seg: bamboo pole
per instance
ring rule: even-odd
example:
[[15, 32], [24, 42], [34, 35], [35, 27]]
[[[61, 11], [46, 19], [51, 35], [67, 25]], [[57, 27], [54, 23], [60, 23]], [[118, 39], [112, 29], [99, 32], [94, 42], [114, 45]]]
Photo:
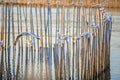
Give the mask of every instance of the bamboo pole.
[[32, 47], [30, 48], [31, 56], [31, 68], [32, 74], [31, 75], [31, 79], [34, 79], [34, 57], [33, 56], [34, 52]]
[[[26, 43], [26, 48], [25, 51], [27, 51], [25, 52], [26, 54], [25, 56], [27, 56], [25, 57], [25, 76], [24, 79], [28, 79], [28, 75], [27, 75], [28, 72], [27, 70], [28, 70], [28, 50], [30, 49], [28, 48], [28, 44]], [[27, 22], [29, 21], [27, 20], [27, 13], [29, 12], [27, 11], [27, 6], [26, 6], [26, 10], [24, 11], [24, 8], [23, 8], [23, 13], [25, 18], [25, 22], [26, 24], [25, 25], [26, 25], [26, 32], [28, 32], [28, 25]], [[28, 36], [26, 36], [26, 41], [28, 40]], [[26, 12], [25, 11], [26, 11]]]
[[[21, 76], [20, 76], [22, 80], [23, 78], [23, 38], [21, 38], [21, 48], [20, 46], [21, 50], [21, 69], [20, 67], [21, 71]], [[23, 27], [22, 18], [22, 14], [21, 10], [22, 12], [22, 7], [20, 5], [20, 24], [21, 28], [20, 32], [22, 33], [23, 31]]]
[[[44, 24], [45, 36], [45, 50], [47, 47], [47, 31], [46, 18], [46, 10], [44, 6]], [[46, 54], [46, 52], [43, 56], [45, 59], [42, 60], [45, 60], [44, 65], [45, 63], [45, 71], [44, 69], [46, 76], [45, 80], [46, 79], [48, 79], [47, 69], [46, 62], [46, 56], [45, 58]], [[44, 77], [45, 77], [45, 76], [44, 75]]]
[[72, 67], [72, 63], [70, 62], [72, 62], [71, 58], [72, 50], [72, 46], [71, 48], [72, 44], [72, 42], [71, 44], [72, 40], [70, 36], [71, 34], [72, 36], [71, 28], [72, 30], [71, 21], [71, 17], [70, 19], [71, 13], [71, 9], [69, 9], [68, 16], [68, 21], [69, 27], [68, 25], [69, 29], [68, 28], [69, 32], [69, 43], [68, 47], [69, 53], [68, 51], [69, 56], [68, 61], [69, 59], [69, 66], [68, 64], [69, 68], [69, 79], [71, 79], [71, 73], [70, 75]]
[[57, 72], [58, 68], [58, 44], [54, 44], [54, 49], [53, 47], [54, 53], [54, 66], [55, 70], [54, 68], [55, 72], [55, 79], [58, 79], [58, 70]]
[[[51, 54], [50, 52], [51, 58], [51, 71], [53, 68], [52, 67], [53, 63], [53, 59], [52, 55], [53, 57], [53, 53], [52, 40], [53, 40], [52, 37], [52, 30], [53, 32], [52, 28], [53, 24], [52, 26], [52, 12], [51, 8], [49, 8], [50, 10], [49, 14], [50, 12], [50, 30], [49, 28], [50, 32], [49, 30], [50, 34], [49, 32], [50, 36], [50, 50]], [[51, 75], [53, 80], [55, 79], [52, 74], [52, 70], [51, 72]]]
[[[80, 56], [81, 58], [80, 51], [81, 53], [80, 48], [81, 50], [80, 42], [82, 41], [78, 40], [79, 46], [78, 44], [79, 48], [78, 59], [78, 70], [79, 68], [78, 73], [78, 79], [81, 79], [81, 72], [80, 74], [81, 70], [81, 63], [80, 65], [81, 61], [80, 63], [81, 59]], [[81, 11], [80, 13], [81, 7], [77, 7], [79, 8], [79, 14], [78, 12], [79, 18], [78, 19], [78, 23], [79, 29], [78, 27], [79, 31], [77, 36], [80, 36], [81, 32], [81, 23], [82, 25], [81, 20]]]
[[52, 44], [51, 39], [52, 35], [51, 37], [51, 30], [50, 32], [51, 28], [51, 24], [50, 26], [51, 22], [50, 23], [51, 18], [51, 14], [50, 3], [48, 1], [48, 14], [47, 19], [48, 17], [47, 21], [48, 31], [48, 48], [46, 49], [47, 51], [46, 50], [47, 63], [47, 68], [48, 66], [47, 70], [48, 68], [48, 73], [49, 79], [52, 79], [52, 70], [51, 72], [52, 66], [52, 59], [51, 54], [52, 56], [52, 50], [51, 46]]
[[72, 80], [74, 77], [74, 56], [75, 52], [74, 54], [75, 49], [74, 46], [75, 46], [74, 37], [74, 29], [75, 23], [74, 25], [75, 19], [75, 10], [76, 6], [74, 1], [73, 6], [73, 21], [72, 25], [73, 23], [72, 31], [73, 29], [72, 33], [73, 31], [72, 37], [73, 35], [72, 41], [72, 45], [73, 51], [71, 55], [72, 57], [72, 63], [71, 61], [72, 65], [71, 78]]
[[[69, 47], [70, 43], [69, 44], [70, 39], [69, 38], [69, 42], [67, 39], [66, 42], [66, 79], [70, 79], [70, 58], [69, 60], [70, 54], [69, 49], [70, 45]], [[69, 25], [70, 27], [69, 22], [69, 9], [67, 8], [66, 7], [67, 11], [66, 15], [67, 17], [67, 21], [66, 19], [67, 24], [66, 31], [66, 35], [70, 36], [69, 35]]]
[[59, 42], [58, 44], [58, 80], [60, 80], [61, 76], [60, 78], [61, 68], [61, 46]]
[[[12, 13], [12, 39], [14, 44], [15, 38], [15, 32], [14, 21], [14, 17], [15, 13], [14, 15], [14, 9], [13, 5], [11, 5], [12, 11], [11, 15]], [[13, 79], [15, 79], [15, 61], [16, 53], [16, 49], [14, 45], [13, 48], [13, 67], [12, 65], [13, 69], [12, 73], [13, 71]]]
[[[55, 47], [56, 51], [55, 49], [56, 53], [54, 53], [54, 61], [57, 56], [58, 58], [57, 62], [56, 61], [55, 63], [55, 79], [60, 79], [59, 74], [60, 74], [59, 61], [59, 56], [58, 52], [59, 48], [57, 42], [57, 31], [59, 31], [59, 2], [57, 0], [56, 4], [57, 2], [56, 15], [56, 28], [55, 39], [55, 43], [56, 43]], [[58, 65], [56, 64], [57, 63], [58, 63]]]
[[1, 67], [0, 74], [0, 78], [3, 79], [2, 74], [3, 76], [4, 68], [4, 47], [2, 46], [1, 59]]
[[[42, 21], [42, 13], [41, 6], [39, 6], [40, 19], [40, 25], [41, 23], [40, 28], [40, 38], [41, 36], [40, 44], [41, 42], [40, 51], [40, 64], [42, 64], [43, 56], [43, 33], [42, 28], [43, 30]], [[40, 76], [40, 80], [42, 79], [42, 69], [43, 69], [41, 65], [40, 68], [40, 72], [41, 72]]]
[[28, 78], [28, 74], [27, 76], [28, 72], [28, 45], [26, 48], [26, 52], [25, 65], [25, 75], [24, 79], [27, 80]]
[[[18, 47], [17, 45], [18, 49], [18, 55], [17, 62], [16, 75], [16, 79], [17, 79], [21, 78], [19, 77], [20, 71], [20, 51], [21, 53], [20, 48], [20, 42], [18, 42]], [[18, 4], [17, 9], [17, 18], [18, 26], [17, 24], [18, 28], [18, 36], [20, 32], [20, 22], [19, 18], [20, 20], [19, 15], [20, 15], [19, 12], [19, 8], [20, 6]]]
[[[2, 80], [2, 77], [4, 69], [4, 46], [2, 46], [1, 59], [0, 67], [1, 65], [0, 72], [0, 77]], [[5, 36], [4, 31], [4, 3], [2, 6], [2, 16], [1, 14], [2, 18], [2, 22], [1, 27], [2, 25], [1, 30], [1, 41], [4, 40], [4, 34]]]
[[[32, 71], [31, 78], [34, 79], [34, 75], [35, 71], [34, 72], [34, 67], [35, 63], [34, 65], [35, 61], [35, 56], [36, 58], [34, 50], [35, 48], [35, 44], [31, 46], [30, 45], [31, 58], [31, 69]], [[34, 26], [33, 22], [34, 18], [33, 15], [34, 17], [33, 13], [33, 10], [32, 5], [33, 1], [31, 0], [30, 1], [30, 31], [34, 33]], [[32, 40], [35, 40], [33, 39], [35, 38], [31, 37]]]
[[[40, 42], [41, 41], [37, 40], [37, 53], [36, 51], [37, 55], [36, 53], [37, 57], [36, 55], [37, 61], [37, 70], [39, 71], [37, 75], [36, 74], [37, 79], [40, 79], [39, 74], [40, 76]], [[36, 31], [38, 36], [39, 36], [39, 32], [40, 30], [38, 26], [39, 26], [39, 22], [38, 11], [39, 13], [38, 8], [39, 8], [37, 3], [35, 9], [36, 22], [36, 27], [37, 27]]]
[[[37, 4], [35, 8], [36, 18], [36, 25], [37, 27], [36, 31], [38, 36], [39, 36], [39, 32], [38, 25], [38, 16], [37, 18], [38, 14], [38, 8], [37, 10], [38, 5]], [[38, 66], [39, 64], [39, 59], [40, 61], [39, 57], [40, 59], [39, 55], [40, 57], [39, 50], [39, 41], [37, 39], [37, 47], [38, 49], [37, 54], [38, 52], [37, 56]]]
[[[61, 76], [60, 77], [62, 78], [59, 78], [65, 80], [65, 71], [64, 66], [65, 62], [64, 64], [65, 58], [65, 47], [63, 46], [65, 46], [63, 42], [61, 42]], [[64, 6], [62, 6], [61, 9], [61, 34], [64, 34], [64, 14], [65, 16], [64, 10]], [[63, 37], [62, 35], [61, 38]]]
[[[33, 16], [33, 12], [32, 3], [34, 2], [30, 1], [30, 32], [33, 32], [34, 34], [34, 29], [33, 18], [34, 20]], [[33, 54], [31, 54], [32, 59], [31, 57], [32, 62], [36, 61], [34, 60], [35, 56], [35, 55], [34, 51]], [[36, 45], [30, 47], [33, 48], [33, 51], [35, 46]], [[32, 40], [35, 40], [33, 39], [35, 38], [31, 37]], [[33, 70], [33, 72], [34, 72], [34, 71]]]
[[[5, 3], [5, 63], [6, 73], [5, 73], [7, 77], [7, 72], [8, 74], [7, 69], [7, 48], [6, 50], [7, 44], [6, 46], [7, 38], [6, 40], [7, 34], [7, 5]], [[6, 77], [6, 79], [7, 79], [7, 78]]]
[[[79, 41], [76, 41], [76, 54], [75, 52], [76, 58], [76, 73], [75, 71], [76, 75], [76, 79], [79, 79]], [[80, 18], [79, 13], [79, 7], [77, 7], [77, 10], [76, 15], [77, 13], [76, 18], [76, 37], [79, 36], [80, 29], [79, 28], [79, 16]]]
[[[104, 36], [103, 35], [104, 39], [103, 37], [104, 41], [104, 48], [103, 46], [104, 50], [104, 60], [103, 64], [104, 70], [104, 72], [107, 67], [106, 64], [107, 66], [107, 56], [108, 52], [107, 51], [108, 47], [107, 44], [108, 46], [107, 41], [110, 40], [106, 38], [108, 38], [108, 34], [107, 36], [108, 32], [107, 30], [109, 30], [108, 27], [109, 26], [105, 23], [103, 30], [104, 29], [103, 31], [105, 32], [103, 32]], [[104, 74], [104, 79], [106, 79], [106, 74]], [[106, 72], [105, 71], [105, 73], [106, 73]]]
[[[58, 80], [62, 79], [61, 78], [61, 73], [60, 75], [61, 71], [61, 43], [58, 43]], [[57, 18], [58, 22], [57, 21], [58, 24], [58, 30], [59, 32], [61, 28], [60, 27], [60, 12], [59, 1], [58, 3], [58, 14], [57, 12], [58, 16]]]
[[8, 38], [7, 36], [8, 42], [8, 72], [7, 76], [8, 74], [8, 79], [11, 79], [11, 67], [10, 60], [11, 62], [10, 57], [10, 15], [11, 9], [10, 11], [11, 7], [11, 4], [8, 4]]

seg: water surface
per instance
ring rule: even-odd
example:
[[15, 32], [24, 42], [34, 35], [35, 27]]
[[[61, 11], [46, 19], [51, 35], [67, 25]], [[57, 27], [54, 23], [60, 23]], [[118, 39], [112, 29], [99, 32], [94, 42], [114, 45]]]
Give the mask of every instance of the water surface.
[[120, 78], [120, 9], [110, 9], [108, 10], [111, 15], [112, 13], [113, 19], [113, 26], [112, 30], [111, 43], [111, 57], [110, 55], [111, 63], [110, 61], [111, 67], [110, 65], [111, 71], [111, 80], [119, 80]]

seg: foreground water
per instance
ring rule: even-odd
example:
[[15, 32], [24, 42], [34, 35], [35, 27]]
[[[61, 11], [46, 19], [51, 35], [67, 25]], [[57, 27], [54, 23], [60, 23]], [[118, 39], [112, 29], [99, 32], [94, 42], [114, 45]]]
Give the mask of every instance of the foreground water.
[[112, 30], [111, 45], [111, 58], [110, 56], [111, 63], [110, 61], [111, 67], [110, 65], [111, 71], [111, 80], [119, 80], [120, 78], [120, 9], [110, 9], [107, 11], [111, 12], [109, 13], [113, 15], [113, 26]]

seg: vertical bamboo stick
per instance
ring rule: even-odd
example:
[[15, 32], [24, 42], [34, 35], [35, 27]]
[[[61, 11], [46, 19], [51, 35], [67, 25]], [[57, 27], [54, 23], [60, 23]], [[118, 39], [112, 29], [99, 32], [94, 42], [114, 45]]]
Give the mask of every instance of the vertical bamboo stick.
[[[21, 79], [23, 79], [23, 38], [21, 38], [21, 48], [20, 46], [21, 50]], [[20, 25], [21, 27], [20, 32], [22, 33], [23, 32], [23, 28], [22, 17], [22, 11], [21, 13], [22, 6], [20, 4]]]
[[0, 67], [1, 65], [0, 72], [0, 78], [3, 79], [5, 79], [1, 76], [3, 76], [4, 70], [4, 47], [2, 46], [1, 59], [1, 61], [0, 65], [1, 63]]
[[[1, 65], [0, 72], [0, 79], [2, 79], [2, 77], [4, 69], [4, 44], [2, 47], [1, 60], [0, 67]], [[4, 3], [2, 6], [2, 16], [1, 14], [2, 18], [2, 22], [1, 27], [2, 25], [1, 30], [1, 41], [4, 40], [4, 34], [5, 36], [4, 31]]]
[[[54, 69], [52, 68], [53, 62], [53, 46], [51, 45], [53, 45], [52, 41], [53, 43], [52, 39], [53, 41], [52, 37], [53, 39], [52, 30], [53, 32], [53, 28], [52, 25], [53, 27], [52, 22], [52, 12], [51, 8], [49, 8], [50, 10], [50, 30], [49, 28], [50, 32], [49, 35], [50, 33], [50, 46], [51, 58], [51, 70]], [[52, 70], [51, 72], [52, 78], [54, 80], [55, 78], [53, 77], [54, 73], [53, 75]]]
[[[75, 70], [76, 76], [73, 77], [76, 77], [77, 80], [79, 77], [79, 73], [78, 75], [79, 71], [78, 73], [79, 69], [78, 65], [79, 55], [78, 57], [79, 52], [78, 45], [79, 47], [79, 43], [80, 42], [76, 41], [76, 51], [75, 56], [76, 54], [75, 60], [76, 58], [75, 62], [76, 61], [75, 63], [76, 67], [76, 72]], [[77, 7], [77, 10], [76, 15], [77, 13], [76, 17], [77, 15], [76, 20], [76, 38], [79, 34], [79, 19], [78, 21], [79, 17], [79, 7]]]
[[8, 4], [8, 38], [7, 36], [8, 42], [8, 79], [11, 79], [11, 70], [10, 57], [10, 15], [11, 9], [10, 11], [11, 7], [11, 4]]
[[[39, 32], [38, 25], [38, 8], [37, 10], [38, 5], [36, 4], [35, 10], [36, 16], [36, 22], [37, 30], [36, 31], [38, 36], [39, 36]], [[37, 39], [37, 47], [38, 49], [37, 54], [38, 52], [37, 58], [38, 64], [39, 66], [39, 55], [40, 57], [39, 50], [39, 41]]]
[[[47, 48], [47, 31], [46, 18], [46, 9], [44, 5], [44, 25], [45, 29], [44, 27], [45, 33], [45, 48]], [[44, 65], [45, 64], [45, 74], [47, 75], [46, 71], [47, 72], [46, 59], [44, 59], [45, 61]], [[42, 56], [45, 58], [45, 55]], [[48, 76], [45, 78], [47, 79], [48, 77]], [[45, 54], [46, 54], [46, 53], [45, 52]]]
[[[27, 73], [28, 73], [27, 69], [28, 71], [28, 44], [26, 42], [26, 50], [25, 48], [26, 53], [25, 51], [26, 54], [25, 57], [26, 55], [25, 60], [25, 75], [24, 79], [29, 79], [26, 77], [28, 77]], [[25, 7], [26, 10], [24, 11], [23, 12], [25, 19], [26, 28], [26, 32], [28, 32], [28, 26], [27, 21], [28, 23], [27, 19], [27, 15], [28, 11], [27, 11], [27, 6], [25, 6], [26, 8]], [[26, 40], [27, 42], [28, 38], [26, 35]], [[22, 9], [24, 10], [24, 8]], [[25, 11], [26, 11], [26, 12], [25, 13]]]
[[74, 25], [75, 21], [75, 11], [76, 5], [74, 0], [73, 7], [73, 24], [72, 22], [73, 26], [72, 31], [73, 29], [72, 33], [73, 31], [72, 37], [73, 35], [72, 42], [73, 42], [72, 45], [73, 51], [71, 55], [72, 57], [71, 56], [72, 59], [72, 63], [71, 61], [72, 65], [71, 78], [72, 79], [74, 79], [74, 56], [75, 52], [74, 54], [75, 49], [74, 46], [75, 46], [74, 37], [74, 31], [75, 23]]
[[52, 43], [51, 38], [52, 36], [51, 31], [50, 31], [52, 26], [51, 25], [51, 20], [50, 22], [51, 18], [51, 11], [50, 4], [49, 1], [47, 5], [48, 7], [48, 16], [46, 17], [48, 17], [47, 21], [48, 31], [48, 47], [46, 53], [46, 55], [48, 59], [47, 58], [47, 63], [48, 69], [47, 67], [48, 71], [49, 79], [52, 79], [52, 71], [51, 73], [52, 65], [52, 57], [51, 59], [52, 52], [52, 48], [51, 47]]
[[[101, 73], [103, 66], [102, 68], [103, 64], [102, 61], [103, 63], [103, 61], [102, 57], [103, 59], [102, 52], [103, 54], [102, 42], [102, 37], [103, 39], [102, 34], [102, 29], [101, 22], [99, 22], [100, 24], [100, 42], [99, 40], [100, 44], [100, 71]], [[99, 16], [99, 20], [100, 18], [100, 13], [98, 11], [97, 15]], [[100, 79], [103, 79], [102, 75], [101, 77], [100, 75]]]
[[[66, 39], [66, 74], [67, 72], [66, 76], [67, 74], [66, 79], [69, 79], [70, 75], [70, 64], [69, 60], [70, 62], [69, 57], [70, 53], [69, 52], [69, 46], [70, 42], [69, 44], [70, 38], [68, 42]], [[69, 25], [70, 27], [69, 22], [69, 8], [67, 8], [67, 14], [66, 12], [67, 20], [67, 26], [66, 35], [69, 35]]]
[[[15, 13], [14, 15], [14, 9], [13, 4], [11, 8], [12, 8], [12, 14], [11, 12], [12, 16], [12, 38], [14, 44], [15, 38], [15, 34], [14, 21], [14, 17]], [[13, 48], [13, 67], [12, 65], [13, 69], [13, 79], [15, 79], [15, 59], [16, 53], [15, 52], [16, 50], [14, 45]]]
[[[41, 6], [39, 6], [40, 19], [40, 25], [41, 23], [40, 28], [40, 38], [41, 36], [40, 44], [41, 42], [40, 51], [40, 64], [42, 64], [43, 56], [43, 33], [42, 28], [43, 30], [42, 25], [42, 13]], [[40, 72], [41, 72], [40, 76], [40, 80], [42, 79], [42, 66], [40, 66]]]
[[58, 69], [58, 44], [54, 44], [54, 62], [55, 74], [55, 79], [58, 79], [58, 71], [57, 73]]
[[[16, 75], [16, 79], [19, 79], [20, 69], [20, 42], [18, 42], [18, 55], [17, 62]], [[20, 25], [19, 18], [19, 7], [21, 6], [17, 5], [17, 18], [18, 26], [17, 24], [18, 28], [18, 36], [20, 32], [20, 27], [19, 23]]]
[[[30, 31], [34, 33], [34, 28], [33, 21], [34, 17], [33, 19], [33, 13], [32, 2], [33, 4], [32, 0], [30, 0]], [[34, 61], [35, 54], [36, 53], [32, 54], [31, 55], [32, 58], [31, 59], [33, 63]], [[33, 46], [30, 47], [34, 49], [35, 45]], [[35, 40], [33, 39], [35, 38], [31, 37], [32, 40]], [[34, 71], [33, 70], [33, 72], [34, 72]]]
[[[57, 43], [58, 45], [58, 74], [57, 77], [58, 75], [58, 80], [62, 79], [61, 78], [61, 42], [56, 41], [59, 43]], [[55, 29], [61, 33], [61, 29], [60, 22], [61, 24], [60, 17], [61, 17], [60, 14], [60, 10], [61, 8], [59, 6], [60, 2], [58, 0], [57, 2], [57, 6], [56, 19], [57, 23], [56, 21], [57, 29]], [[57, 37], [58, 37], [58, 36], [57, 35]]]
[[[7, 49], [6, 51], [7, 43], [6, 45], [7, 41], [7, 38], [6, 40], [7, 34], [7, 5], [5, 3], [5, 61], [6, 73], [6, 77], [7, 75], [8, 71], [7, 73]], [[7, 79], [8, 78], [6, 78], [6, 79]]]
[[[64, 74], [65, 72], [64, 69], [65, 71], [64, 66], [64, 62], [65, 58], [64, 53], [65, 55], [65, 49], [64, 51], [65, 47], [64, 49], [64, 43], [62, 41], [61, 50], [61, 78], [59, 78], [64, 80], [65, 79], [65, 75]], [[61, 34], [64, 34], [64, 6], [62, 6], [61, 11]], [[61, 38], [63, 37], [62, 35]]]

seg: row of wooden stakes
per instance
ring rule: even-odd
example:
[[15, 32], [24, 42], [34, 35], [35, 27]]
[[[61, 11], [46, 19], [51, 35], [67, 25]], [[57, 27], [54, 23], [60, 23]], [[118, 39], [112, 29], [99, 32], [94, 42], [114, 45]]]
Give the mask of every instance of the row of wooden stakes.
[[[40, 5], [35, 7], [30, 6], [30, 7], [19, 5], [16, 6], [7, 4], [2, 4], [1, 9], [0, 7], [1, 15], [1, 25], [0, 29], [1, 35], [0, 34], [1, 38], [0, 46], [1, 44], [0, 57], [0, 79], [5, 80], [12, 80], [10, 79], [17, 80], [43, 80], [41, 79], [48, 80], [103, 80], [110, 80], [110, 44], [112, 25], [112, 16], [108, 14], [108, 12], [104, 9], [103, 5], [97, 8], [88, 7], [90, 8], [80, 7], [75, 7], [69, 8], [61, 7], [57, 6], [57, 8], [51, 8], [50, 6], [42, 8]], [[14, 42], [16, 42], [15, 44], [14, 46]]]

